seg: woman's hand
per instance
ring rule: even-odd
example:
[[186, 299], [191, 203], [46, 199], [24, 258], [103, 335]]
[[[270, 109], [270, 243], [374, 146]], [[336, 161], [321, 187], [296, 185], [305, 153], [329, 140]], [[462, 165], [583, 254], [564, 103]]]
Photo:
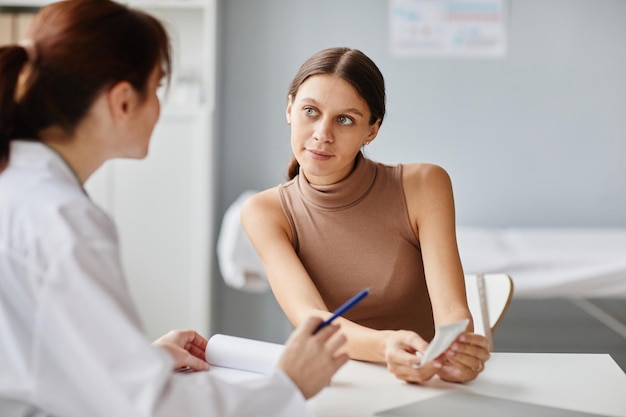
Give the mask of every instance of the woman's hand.
[[462, 334], [440, 358], [446, 359], [443, 366], [438, 373], [439, 377], [444, 380], [450, 382], [465, 382], [474, 380], [483, 369], [486, 361], [490, 358], [489, 343], [485, 337], [474, 333], [467, 332]]
[[161, 347], [168, 351], [175, 361], [174, 370], [179, 370], [188, 368], [195, 371], [205, 371], [209, 369], [209, 365], [206, 361], [205, 356], [205, 352], [207, 344], [207, 340], [195, 331], [191, 330], [174, 330], [154, 341], [153, 345]]
[[297, 327], [287, 340], [284, 351], [277, 366], [291, 379], [300, 390], [305, 398], [309, 399], [316, 394], [329, 383], [332, 376], [348, 359], [348, 355], [344, 353], [339, 353], [339, 349], [346, 343], [346, 337], [338, 332], [339, 326], [334, 324], [328, 325], [313, 335], [315, 328], [322, 322], [322, 318], [310, 317]]
[[441, 370], [443, 364], [442, 360], [438, 358], [419, 367], [422, 354], [428, 346], [428, 343], [421, 338], [417, 333], [405, 330], [393, 331], [387, 340], [385, 355], [388, 370], [393, 373], [396, 377], [410, 383], [422, 383], [428, 381]]

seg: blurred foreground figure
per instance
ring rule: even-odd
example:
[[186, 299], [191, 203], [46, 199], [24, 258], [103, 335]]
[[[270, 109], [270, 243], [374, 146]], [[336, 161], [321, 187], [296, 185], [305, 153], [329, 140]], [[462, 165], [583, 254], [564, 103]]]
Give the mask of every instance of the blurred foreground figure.
[[322, 319], [309, 318], [292, 333], [274, 374], [241, 384], [227, 383], [208, 372], [174, 373], [181, 367], [204, 372], [210, 368], [205, 359], [206, 339], [193, 330], [173, 331], [151, 343], [144, 335], [121, 268], [117, 235], [113, 221], [88, 198], [82, 185], [99, 166], [110, 158], [143, 158], [147, 154], [152, 131], [159, 117], [160, 105], [156, 90], [163, 79], [169, 80], [171, 65], [169, 38], [160, 22], [145, 13], [108, 0], [68, 0], [44, 7], [36, 17], [22, 44], [0, 47], [0, 414], [67, 417], [200, 416], [311, 416], [305, 401], [323, 388], [348, 356], [337, 352], [347, 340], [331, 325], [313, 336], [313, 330]]

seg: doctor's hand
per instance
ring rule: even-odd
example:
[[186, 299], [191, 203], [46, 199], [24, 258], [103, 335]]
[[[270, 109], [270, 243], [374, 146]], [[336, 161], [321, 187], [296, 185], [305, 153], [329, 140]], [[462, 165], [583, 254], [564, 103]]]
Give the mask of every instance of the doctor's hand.
[[170, 332], [153, 342], [153, 345], [161, 347], [168, 351], [175, 361], [174, 370], [179, 370], [188, 368], [195, 371], [205, 371], [209, 369], [209, 365], [206, 361], [205, 356], [205, 352], [208, 341], [194, 330], [175, 330]]
[[340, 326], [333, 324], [326, 326], [315, 334], [313, 333], [316, 327], [322, 322], [321, 318], [309, 317], [294, 330], [286, 342], [284, 350], [278, 362], [277, 368], [283, 371], [294, 383], [300, 390], [305, 398], [309, 399], [316, 394], [329, 383], [331, 378], [339, 368], [347, 362], [349, 356], [344, 353], [339, 353], [339, 349], [346, 343], [346, 337], [338, 331]]
[[466, 332], [461, 335], [441, 357], [444, 361], [443, 367], [439, 370], [438, 374], [441, 379], [450, 382], [467, 382], [475, 379], [484, 368], [486, 361], [490, 358], [489, 345], [488, 339], [483, 336], [474, 333]]
[[396, 377], [409, 383], [422, 383], [429, 380], [440, 371], [444, 363], [440, 357], [428, 363], [418, 367], [423, 352], [425, 352], [429, 344], [416, 333], [412, 331], [404, 330], [391, 331], [387, 339], [386, 345], [385, 356], [388, 370], [393, 373]]

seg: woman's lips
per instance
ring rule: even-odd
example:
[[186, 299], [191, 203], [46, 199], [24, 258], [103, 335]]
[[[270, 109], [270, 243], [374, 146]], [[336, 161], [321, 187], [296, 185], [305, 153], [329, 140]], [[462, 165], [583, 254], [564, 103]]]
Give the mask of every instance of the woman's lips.
[[332, 158], [332, 154], [330, 154], [326, 152], [321, 151], [312, 149], [307, 149], [307, 151], [313, 159], [318, 160], [327, 160], [331, 158]]

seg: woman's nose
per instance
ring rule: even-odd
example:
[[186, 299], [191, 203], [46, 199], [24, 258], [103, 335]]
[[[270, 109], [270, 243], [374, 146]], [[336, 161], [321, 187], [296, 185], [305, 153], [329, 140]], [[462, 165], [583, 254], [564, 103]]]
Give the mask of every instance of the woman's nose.
[[332, 143], [334, 140], [332, 129], [332, 121], [325, 118], [322, 118], [316, 123], [314, 133], [314, 139], [323, 142], [328, 142]]

